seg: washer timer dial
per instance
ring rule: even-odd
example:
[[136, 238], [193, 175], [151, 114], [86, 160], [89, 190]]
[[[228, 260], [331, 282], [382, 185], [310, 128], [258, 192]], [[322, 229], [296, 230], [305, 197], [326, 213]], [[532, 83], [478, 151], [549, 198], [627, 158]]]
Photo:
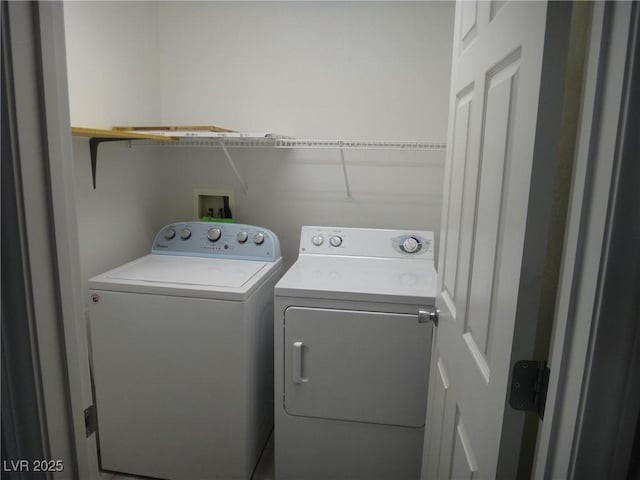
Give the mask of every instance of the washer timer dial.
[[210, 241], [214, 242], [220, 239], [221, 235], [222, 232], [220, 228], [210, 228], [207, 233], [207, 237]]
[[263, 233], [262, 232], [258, 232], [253, 236], [253, 240], [256, 245], [259, 245], [263, 243], [265, 239], [265, 237]]
[[237, 235], [237, 241], [240, 243], [244, 243], [247, 241], [248, 237], [248, 232], [246, 231], [240, 231]]

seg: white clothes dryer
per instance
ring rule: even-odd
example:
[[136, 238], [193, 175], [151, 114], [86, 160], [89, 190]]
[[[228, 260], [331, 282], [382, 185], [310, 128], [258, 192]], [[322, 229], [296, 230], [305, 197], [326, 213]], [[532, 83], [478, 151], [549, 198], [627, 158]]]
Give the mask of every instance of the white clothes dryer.
[[424, 231], [401, 231], [357, 228], [302, 227], [298, 259], [275, 286], [274, 350], [275, 364], [275, 473], [277, 479], [386, 479], [419, 479], [420, 473], [435, 302], [436, 276], [433, 259], [433, 233]]
[[273, 287], [280, 275], [282, 261], [278, 239], [273, 232], [257, 226], [192, 222], [168, 225], [157, 234], [150, 254], [89, 280], [92, 361], [101, 466], [104, 470], [175, 480], [220, 478], [249, 479], [273, 426]]

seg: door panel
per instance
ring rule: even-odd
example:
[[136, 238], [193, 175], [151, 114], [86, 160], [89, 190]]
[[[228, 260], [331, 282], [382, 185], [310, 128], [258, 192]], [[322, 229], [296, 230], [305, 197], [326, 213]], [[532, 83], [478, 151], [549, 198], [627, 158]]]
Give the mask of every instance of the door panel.
[[428, 370], [433, 324], [419, 323], [417, 315], [291, 307], [285, 312], [284, 372], [285, 408], [287, 414], [324, 418], [416, 427], [424, 426]]
[[473, 91], [472, 86], [463, 90], [457, 98], [454, 126], [454, 142], [452, 146], [452, 177], [463, 181], [450, 183], [450, 208], [447, 220], [448, 236], [448, 247], [446, 251], [447, 258], [444, 266], [444, 270], [440, 273], [443, 277], [443, 291], [450, 299], [455, 300], [458, 289], [457, 279], [458, 275], [457, 261], [459, 254], [459, 241], [461, 233], [461, 215], [464, 191], [460, 191], [464, 186], [464, 179], [468, 169], [467, 161], [469, 157], [467, 153], [470, 109], [473, 98]]
[[432, 390], [429, 394], [431, 403], [430, 408], [431, 417], [428, 421], [431, 429], [427, 434], [430, 440], [428, 443], [429, 447], [427, 457], [439, 460], [429, 463], [425, 463], [426, 471], [422, 473], [429, 478], [434, 478], [438, 477], [439, 462], [441, 447], [440, 440], [442, 436], [445, 417], [445, 410], [449, 385], [449, 381], [445, 370], [439, 355], [434, 355], [437, 360], [434, 372], [436, 376], [430, 387]]
[[[541, 100], [544, 89], [563, 88], [563, 85], [543, 85], [543, 65], [557, 79], [564, 70], [563, 60], [543, 62], [545, 55], [560, 57], [553, 48], [544, 49], [546, 40], [562, 38], [568, 29], [565, 20], [548, 23], [548, 5], [543, 2], [461, 2], [456, 7], [447, 156], [438, 275], [437, 306], [442, 311], [435, 336], [422, 471], [424, 479], [495, 478], [499, 474], [505, 478], [516, 478], [524, 413], [518, 421], [504, 422], [509, 374], [513, 352], [532, 351], [534, 336], [515, 335], [519, 302], [535, 310], [540, 300], [530, 288], [544, 274], [539, 249], [532, 240], [525, 249], [525, 234], [543, 239], [550, 213], [528, 206], [531, 198], [544, 198], [539, 194], [531, 196], [532, 170], [552, 178], [555, 162], [536, 154], [536, 143], [549, 142], [549, 138], [535, 137], [538, 124], [559, 124], [560, 109], [549, 108]], [[546, 31], [551, 24], [555, 35]]]
[[500, 66], [489, 74], [485, 103], [484, 130], [482, 135], [481, 172], [474, 237], [475, 241], [473, 250], [470, 301], [465, 332], [469, 332], [475, 348], [486, 359], [488, 355], [488, 339], [492, 322], [496, 291], [495, 279], [498, 269], [501, 231], [504, 226], [501, 221], [504, 219], [506, 178], [511, 157], [509, 137], [512, 131], [510, 127], [515, 114], [514, 93], [517, 89], [519, 54], [510, 55], [505, 67]]
[[466, 48], [470, 44], [477, 34], [477, 24], [478, 2], [475, 0], [464, 1], [462, 5], [462, 18], [460, 31], [462, 48]]
[[456, 416], [454, 439], [454, 443], [452, 451], [451, 467], [451, 478], [456, 479], [473, 479], [475, 473], [478, 469], [476, 458], [470, 443], [469, 437], [460, 416], [460, 411], [456, 410]]
[[493, 20], [494, 18], [500, 10], [507, 2], [506, 0], [491, 0], [490, 4], [490, 20]]
[[[430, 460], [429, 463], [432, 461], [438, 465], [437, 470], [437, 475], [428, 478], [446, 479], [451, 478], [453, 449], [455, 440], [455, 431], [456, 415], [459, 410], [449, 386], [444, 409], [442, 433], [439, 440], [440, 446], [440, 450], [437, 459]], [[428, 424], [426, 428], [431, 428]]]

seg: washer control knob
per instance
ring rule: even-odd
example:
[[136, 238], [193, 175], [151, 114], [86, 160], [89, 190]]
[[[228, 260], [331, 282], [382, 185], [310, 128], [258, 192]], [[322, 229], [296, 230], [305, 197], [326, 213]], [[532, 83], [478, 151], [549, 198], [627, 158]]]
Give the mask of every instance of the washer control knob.
[[220, 239], [222, 232], [220, 228], [210, 228], [207, 233], [207, 237], [210, 241], [214, 242]]
[[404, 240], [402, 244], [402, 248], [405, 252], [410, 253], [414, 253], [419, 250], [420, 244], [416, 238], [412, 237], [409, 237]]
[[246, 231], [240, 231], [237, 235], [237, 241], [240, 243], [244, 243], [247, 241], [248, 237], [248, 232]]
[[184, 228], [180, 233], [180, 237], [184, 240], [186, 240], [190, 238], [191, 236], [191, 230], [187, 228]]
[[338, 236], [332, 236], [330, 239], [330, 244], [334, 247], [340, 247], [343, 241], [342, 237]]
[[172, 228], [167, 228], [163, 233], [164, 238], [168, 240], [170, 240], [174, 238], [176, 234], [176, 231]]
[[324, 241], [324, 237], [321, 235], [315, 235], [312, 237], [312, 241], [313, 245], [318, 246], [322, 245]]
[[258, 232], [253, 236], [253, 240], [255, 244], [259, 245], [263, 243], [265, 239], [265, 237], [263, 233], [262, 232]]

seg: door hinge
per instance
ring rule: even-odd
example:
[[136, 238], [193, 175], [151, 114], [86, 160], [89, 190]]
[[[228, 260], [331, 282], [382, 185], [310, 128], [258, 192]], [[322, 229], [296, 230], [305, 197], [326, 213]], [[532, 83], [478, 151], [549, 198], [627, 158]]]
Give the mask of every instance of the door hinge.
[[542, 420], [543, 419], [550, 371], [545, 361], [521, 360], [514, 365], [512, 373], [509, 403], [512, 408], [519, 410], [536, 412]]
[[84, 410], [85, 430], [86, 436], [88, 437], [97, 430], [97, 414], [96, 409], [94, 405], [91, 405]]

